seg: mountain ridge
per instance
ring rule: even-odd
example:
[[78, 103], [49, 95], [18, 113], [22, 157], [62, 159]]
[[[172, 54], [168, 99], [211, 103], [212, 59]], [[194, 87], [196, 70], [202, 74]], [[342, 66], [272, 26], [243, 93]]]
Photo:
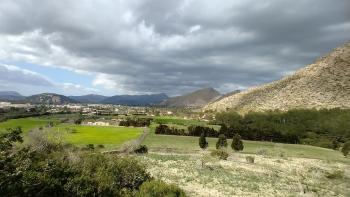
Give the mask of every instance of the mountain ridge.
[[25, 99], [25, 97], [17, 92], [15, 91], [0, 91], [0, 101], [19, 101]]
[[164, 93], [158, 93], [160, 94], [156, 94], [136, 95], [117, 95], [109, 97], [100, 102], [103, 104], [112, 104], [129, 105], [133, 105], [137, 106], [144, 105], [155, 105], [159, 103], [168, 98], [168, 96]]
[[77, 101], [70, 98], [66, 96], [58, 94], [52, 93], [40, 93], [42, 94], [37, 94], [26, 97], [26, 101], [33, 104], [53, 104], [57, 105], [73, 103], [78, 103]]
[[170, 98], [161, 103], [160, 104], [160, 105], [170, 107], [199, 107], [203, 106], [213, 100], [218, 99], [221, 95], [218, 91], [213, 88], [209, 87], [210, 88], [203, 88], [183, 95]]

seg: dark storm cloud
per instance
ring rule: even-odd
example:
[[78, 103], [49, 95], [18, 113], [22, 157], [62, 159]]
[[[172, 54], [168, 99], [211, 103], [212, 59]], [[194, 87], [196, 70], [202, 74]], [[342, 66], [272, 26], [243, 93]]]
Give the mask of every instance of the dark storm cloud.
[[329, 1], [325, 0], [295, 1], [208, 1], [201, 0], [169, 1], [158, 0], [152, 1], [51, 1], [25, 1], [1, 0], [0, 5], [0, 43], [6, 46], [0, 52], [0, 58], [6, 60], [19, 59], [40, 64], [60, 66], [72, 70], [97, 73], [93, 84], [113, 91], [138, 93], [165, 92], [169, 94], [177, 94], [203, 87], [211, 86], [224, 91], [231, 91], [237, 88], [244, 88], [275, 80], [311, 62], [316, 58], [350, 39], [350, 2], [346, 0]]

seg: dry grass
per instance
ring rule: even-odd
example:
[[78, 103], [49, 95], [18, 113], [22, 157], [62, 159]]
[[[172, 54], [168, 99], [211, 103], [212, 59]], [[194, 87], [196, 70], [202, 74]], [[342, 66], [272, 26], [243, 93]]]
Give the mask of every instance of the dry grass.
[[[155, 177], [163, 180], [167, 182], [176, 184], [181, 187], [191, 196], [350, 196], [350, 165], [338, 162], [328, 162], [323, 160], [302, 158], [290, 158], [275, 156], [254, 155], [255, 159], [255, 163], [248, 163], [245, 158], [249, 154], [235, 153], [231, 153], [227, 160], [218, 160], [214, 158], [208, 159], [209, 152], [204, 153], [178, 154], [160, 152], [153, 153], [139, 157], [147, 166], [150, 173]], [[203, 158], [205, 158], [205, 167], [202, 167]], [[328, 177], [333, 174], [337, 175], [330, 178]], [[340, 171], [341, 176], [338, 176]]]

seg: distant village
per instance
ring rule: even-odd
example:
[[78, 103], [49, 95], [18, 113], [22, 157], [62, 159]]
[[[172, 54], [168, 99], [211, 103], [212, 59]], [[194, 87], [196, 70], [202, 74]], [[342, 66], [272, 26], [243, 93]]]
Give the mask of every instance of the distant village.
[[29, 111], [34, 108], [40, 106], [44, 106], [47, 113], [51, 114], [64, 113], [79, 113], [84, 116], [86, 116], [86, 120], [90, 116], [108, 116], [119, 117], [119, 119], [112, 119], [108, 122], [102, 121], [100, 122], [96, 121], [84, 122], [81, 124], [90, 125], [106, 126], [113, 125], [118, 125], [119, 121], [124, 118], [130, 116], [141, 116], [145, 117], [164, 116], [174, 116], [181, 117], [184, 119], [198, 119], [206, 121], [213, 119], [213, 117], [207, 114], [203, 114], [199, 111], [194, 109], [188, 108], [168, 108], [148, 106], [126, 106], [122, 105], [100, 104], [77, 104], [47, 105], [38, 105], [26, 103], [27, 104], [19, 104], [8, 102], [0, 102], [0, 109], [19, 108], [25, 109]]

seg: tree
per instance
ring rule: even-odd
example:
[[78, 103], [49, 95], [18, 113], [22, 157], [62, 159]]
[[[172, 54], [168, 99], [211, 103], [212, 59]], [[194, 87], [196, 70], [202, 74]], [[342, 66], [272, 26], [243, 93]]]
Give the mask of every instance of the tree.
[[220, 134], [218, 137], [218, 140], [216, 144], [216, 149], [220, 149], [224, 147], [227, 147], [228, 143], [227, 145], [227, 139], [225, 135], [224, 134]]
[[199, 144], [200, 148], [204, 150], [205, 149], [208, 147], [208, 142], [206, 141], [205, 134], [203, 131], [199, 139]]
[[231, 148], [236, 151], [242, 151], [244, 147], [243, 142], [241, 139], [241, 136], [239, 134], [235, 134], [232, 140]]
[[345, 143], [344, 144], [341, 151], [342, 151], [343, 154], [346, 158], [350, 150], [350, 141], [348, 141]]

